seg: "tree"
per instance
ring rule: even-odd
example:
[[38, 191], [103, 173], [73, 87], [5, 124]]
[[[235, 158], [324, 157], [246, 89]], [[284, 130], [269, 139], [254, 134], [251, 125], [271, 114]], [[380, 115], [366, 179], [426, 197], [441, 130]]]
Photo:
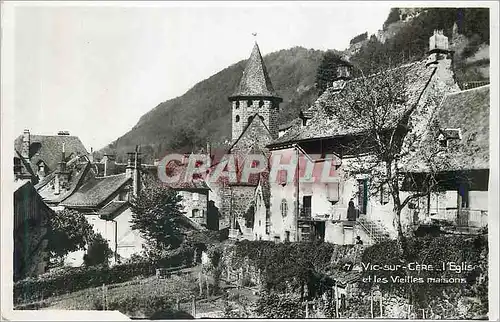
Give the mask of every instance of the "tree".
[[133, 213], [131, 222], [132, 228], [138, 230], [146, 241], [149, 247], [155, 250], [168, 250], [176, 248], [181, 244], [184, 238], [182, 228], [187, 228], [188, 224], [184, 218], [181, 203], [182, 198], [176, 191], [165, 186], [155, 179], [151, 179], [146, 186], [131, 203], [131, 209]]
[[337, 76], [337, 67], [342, 64], [345, 64], [340, 56], [335, 52], [329, 49], [323, 56], [322, 60], [317, 70], [316, 79], [316, 85], [320, 96], [327, 88], [327, 84], [332, 82]]
[[94, 236], [85, 255], [84, 255], [83, 259], [86, 266], [91, 266], [102, 265], [109, 266], [109, 260], [113, 254], [113, 252], [110, 248], [108, 242], [104, 239], [100, 233], [94, 234]]
[[400, 9], [398, 8], [391, 8], [390, 12], [386, 20], [383, 25], [383, 29], [387, 31], [387, 27], [392, 23], [396, 22], [400, 20]]
[[93, 230], [91, 225], [87, 221], [84, 215], [75, 210], [63, 209], [65, 210], [55, 212], [55, 215], [49, 218], [49, 225], [50, 229], [48, 241], [48, 249], [53, 257], [57, 257], [61, 258], [70, 252], [76, 251], [84, 248], [91, 240], [93, 236]]
[[[430, 95], [424, 103], [415, 98], [416, 93], [412, 93], [409, 84], [415, 87], [415, 81], [411, 64], [391, 69], [392, 70], [381, 70], [378, 74], [367, 77], [363, 76], [349, 83], [349, 87], [336, 94], [331, 106], [327, 106], [327, 112], [337, 123], [339, 127], [353, 134], [338, 142], [342, 147], [343, 169], [348, 175], [363, 174], [370, 178], [368, 190], [374, 195], [385, 193], [392, 199], [395, 228], [398, 234], [398, 243], [404, 256], [408, 254], [407, 241], [401, 221], [401, 212], [410, 202], [427, 195], [440, 185], [439, 169], [445, 166], [445, 160], [439, 157], [443, 149], [435, 138], [437, 133], [432, 121], [433, 107], [438, 105], [439, 95]], [[408, 170], [409, 160], [418, 160], [418, 167], [426, 171], [414, 174]], [[401, 194], [402, 189], [409, 184], [413, 189], [404, 199]]]

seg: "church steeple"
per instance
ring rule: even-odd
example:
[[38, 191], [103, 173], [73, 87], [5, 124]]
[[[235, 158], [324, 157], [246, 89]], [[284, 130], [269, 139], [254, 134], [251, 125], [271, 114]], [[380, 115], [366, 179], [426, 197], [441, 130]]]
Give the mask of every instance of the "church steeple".
[[261, 54], [258, 44], [255, 43], [239, 84], [235, 92], [229, 97], [229, 101], [232, 102], [232, 137], [233, 141], [238, 138], [256, 113], [260, 115], [267, 126], [273, 137], [277, 137], [278, 133], [277, 121], [277, 117], [279, 110], [279, 104], [283, 100], [278, 95], [274, 89]]

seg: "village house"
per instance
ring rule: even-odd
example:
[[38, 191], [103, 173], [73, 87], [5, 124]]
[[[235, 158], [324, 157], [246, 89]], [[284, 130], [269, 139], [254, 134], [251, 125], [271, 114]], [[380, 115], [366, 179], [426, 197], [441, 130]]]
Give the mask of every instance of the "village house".
[[[113, 155], [105, 155], [101, 161], [94, 160], [77, 137], [61, 131], [55, 136], [31, 135], [27, 129], [15, 142], [14, 172], [17, 180], [31, 181], [36, 192], [36, 198], [48, 206], [51, 212], [69, 209], [83, 213], [96, 232], [101, 234], [107, 241], [114, 254], [111, 263], [115, 263], [143, 250], [144, 240], [137, 231], [131, 229], [132, 212], [130, 208], [130, 200], [138, 195], [143, 186], [143, 176], [157, 176], [157, 165], [142, 165], [139, 151], [128, 153], [128, 160], [126, 164], [117, 163]], [[172, 187], [184, 197], [181, 203], [185, 208], [187, 218], [195, 229], [207, 229], [208, 188], [203, 181], [186, 186]], [[72, 265], [80, 265], [83, 261], [84, 250], [68, 254], [66, 261]], [[212, 223], [212, 227], [218, 227]]]
[[[348, 151], [342, 148], [347, 140], [351, 140], [359, 134], [352, 128], [340, 126], [327, 108], [343, 108], [336, 105], [336, 96], [342, 91], [348, 95], [358, 80], [349, 78], [349, 73], [342, 73], [343, 79], [335, 80], [309, 109], [301, 113], [299, 119], [268, 146], [273, 156], [277, 154], [292, 154], [311, 159], [316, 163], [330, 162], [335, 165], [338, 182], [324, 183], [303, 183], [295, 180], [279, 184], [270, 179], [271, 195], [270, 199], [271, 219], [270, 228], [266, 237], [271, 240], [290, 240], [295, 241], [317, 239], [339, 244], [354, 244], [358, 235], [367, 244], [396, 236], [396, 230], [393, 224], [392, 201], [386, 193], [373, 194], [369, 189], [370, 178], [363, 174], [349, 177], [343, 170], [351, 162], [357, 162], [356, 155], [362, 151]], [[429, 57], [419, 61], [398, 67], [387, 72], [402, 72], [406, 74], [409, 101], [407, 106], [417, 106], [411, 115], [420, 115], [411, 120], [422, 125], [434, 114], [442, 130], [441, 140], [464, 147], [475, 146], [477, 153], [457, 152], [457, 168], [443, 169], [443, 172], [460, 171], [473, 179], [466, 188], [452, 180], [451, 186], [445, 187], [439, 197], [432, 193], [425, 198], [428, 205], [415, 215], [415, 205], [411, 204], [401, 213], [405, 228], [411, 226], [415, 217], [446, 217], [459, 218], [458, 223], [469, 226], [471, 224], [484, 226], [487, 207], [489, 86], [461, 92], [455, 81], [452, 69], [452, 53], [448, 48], [448, 38], [441, 32], [435, 32], [430, 39]], [[354, 221], [347, 217], [349, 201], [353, 201], [359, 217]], [[402, 191], [402, 196], [410, 192]]]
[[48, 254], [46, 249], [48, 241], [48, 218], [53, 215], [53, 210], [46, 205], [38, 194], [31, 181], [24, 179], [20, 179], [15, 182], [14, 201], [14, 230], [13, 234], [14, 240], [14, 261], [14, 281], [31, 276], [35, 276], [45, 272], [48, 261]]

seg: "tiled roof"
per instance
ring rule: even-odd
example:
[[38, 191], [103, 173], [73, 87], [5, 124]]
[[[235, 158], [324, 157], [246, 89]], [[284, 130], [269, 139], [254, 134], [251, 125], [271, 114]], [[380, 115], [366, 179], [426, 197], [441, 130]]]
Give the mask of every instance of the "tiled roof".
[[[313, 117], [308, 121], [306, 126], [302, 126], [302, 122], [298, 122], [281, 137], [275, 140], [270, 146], [277, 146], [281, 144], [290, 143], [305, 140], [348, 135], [359, 133], [361, 129], [353, 122], [353, 126], [341, 126], [332, 111], [336, 109], [342, 109], [343, 107], [339, 99], [339, 93], [350, 95], [362, 80], [361, 78], [344, 82], [340, 91], [336, 91], [329, 87], [316, 101], [311, 107], [302, 113]], [[388, 73], [395, 72], [401, 73], [405, 75], [407, 81], [408, 91], [408, 101], [399, 113], [395, 113], [392, 119], [388, 120], [387, 125], [388, 127], [396, 124], [408, 109], [418, 102], [422, 93], [427, 86], [435, 71], [435, 67], [427, 67], [424, 60], [395, 68], [387, 71]], [[375, 74], [368, 77], [370, 78], [379, 77], [384, 77], [384, 74]]]
[[126, 174], [120, 174], [104, 177], [97, 177], [90, 180], [83, 185], [72, 195], [60, 204], [64, 206], [73, 207], [91, 208], [100, 206], [105, 201], [113, 194], [117, 192], [121, 187], [131, 179], [126, 176]]
[[180, 182], [172, 183], [167, 184], [167, 186], [173, 189], [178, 190], [211, 190], [203, 179], [194, 179], [190, 181], [183, 181], [181, 180]]
[[[30, 164], [35, 171], [37, 163], [41, 160], [46, 164], [48, 168], [46, 171], [51, 171], [55, 169], [57, 165], [61, 160], [61, 155], [63, 144], [64, 144], [66, 159], [70, 159], [77, 155], [88, 155], [88, 153], [80, 140], [77, 136], [59, 135], [30, 135]], [[21, 150], [23, 137], [21, 134], [15, 141], [15, 150], [20, 152]]]
[[[441, 160], [435, 160], [435, 165], [438, 170], [446, 171], [461, 170], [466, 170], [489, 169], [489, 136], [490, 86], [489, 85], [449, 94], [448, 94], [438, 108], [434, 118], [435, 123], [446, 135], [449, 139], [448, 146], [443, 154], [440, 155]], [[409, 171], [425, 171], [425, 164], [420, 164], [420, 160], [416, 159], [406, 166]], [[457, 133], [460, 128], [461, 138], [457, 138]], [[427, 138], [437, 140], [433, 135]]]
[[278, 94], [275, 92], [267, 71], [257, 43], [256, 42], [249, 58], [238, 87], [231, 97], [261, 96], [279, 98]]
[[117, 211], [121, 209], [127, 204], [128, 204], [128, 201], [121, 201], [116, 200], [112, 201], [99, 210], [99, 215], [104, 216], [111, 216]]

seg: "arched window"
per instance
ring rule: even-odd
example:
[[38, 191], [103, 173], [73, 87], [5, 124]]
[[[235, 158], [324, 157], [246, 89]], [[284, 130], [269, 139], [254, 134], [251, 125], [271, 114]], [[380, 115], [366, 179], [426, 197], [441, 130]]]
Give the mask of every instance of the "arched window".
[[288, 213], [288, 206], [287, 201], [286, 199], [282, 199], [280, 207], [281, 212], [282, 216], [282, 217], [286, 217]]
[[235, 104], [235, 108], [238, 109], [239, 107], [239, 101], [236, 101]]
[[250, 107], [252, 104], [252, 100], [247, 100], [247, 107]]
[[260, 100], [259, 103], [259, 107], [262, 107], [264, 105], [264, 101], [262, 100]]
[[247, 123], [249, 124], [251, 122], [252, 118], [252, 116], [250, 116], [249, 118], [248, 116]]
[[240, 116], [238, 115], [236, 115], [235, 121], [238, 122], [240, 121]]

